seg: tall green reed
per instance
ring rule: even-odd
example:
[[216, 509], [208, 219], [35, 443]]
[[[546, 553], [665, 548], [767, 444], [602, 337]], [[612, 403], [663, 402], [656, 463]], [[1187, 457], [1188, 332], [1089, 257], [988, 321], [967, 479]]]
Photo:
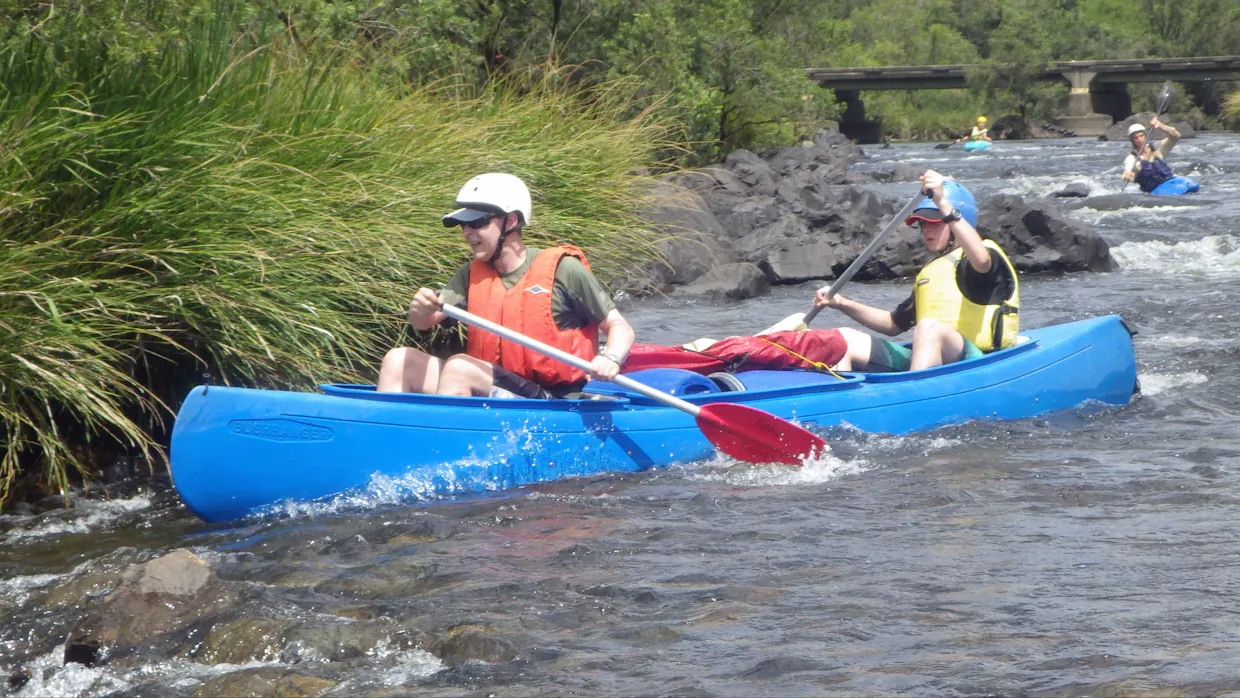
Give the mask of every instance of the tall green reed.
[[0, 442], [0, 504], [25, 468], [54, 490], [64, 491], [74, 470], [86, 478], [98, 469], [97, 455], [124, 447], [158, 459], [169, 416], [192, 378], [207, 370], [224, 383], [304, 389], [324, 381], [370, 381], [384, 350], [403, 340], [403, 310], [414, 288], [442, 283], [467, 256], [458, 234], [438, 222], [462, 182], [483, 171], [506, 171], [525, 178], [535, 194], [534, 223], [526, 235], [534, 245], [568, 240], [586, 249], [603, 281], [629, 277], [654, 255], [655, 234], [637, 217], [649, 184], [641, 174], [666, 133], [655, 112], [620, 120], [627, 92], [623, 84], [573, 90], [558, 81], [555, 69], [518, 90], [496, 83], [468, 97], [459, 87], [411, 89], [385, 81], [356, 51], [295, 46], [286, 35], [254, 36], [222, 11], [192, 25], [161, 51], [117, 60], [102, 43], [50, 44], [31, 34], [0, 45]]

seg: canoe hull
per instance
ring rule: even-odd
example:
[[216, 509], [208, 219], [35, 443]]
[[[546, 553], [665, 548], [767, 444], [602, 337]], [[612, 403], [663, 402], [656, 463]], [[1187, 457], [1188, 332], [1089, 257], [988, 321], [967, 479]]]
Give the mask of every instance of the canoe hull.
[[[505, 489], [525, 484], [608, 471], [631, 471], [703, 460], [716, 453], [689, 415], [636, 396], [613, 392], [612, 399], [555, 401], [503, 400], [375, 393], [369, 386], [323, 386], [326, 395], [199, 385], [191, 391], [180, 408], [171, 443], [172, 478], [184, 502], [205, 521], [231, 521], [278, 502], [316, 500], [371, 486], [377, 480], [390, 477], [412, 496], [431, 496]], [[760, 371], [738, 374], [754, 390], [681, 396], [692, 403], [739, 402], [797, 422], [827, 427], [848, 424], [864, 431], [903, 434], [974, 420], [1021, 419], [1086, 403], [1127, 404], [1137, 381], [1130, 334], [1118, 316], [1108, 316], [1028, 332], [1031, 341], [972, 361], [922, 371], [893, 374], [847, 374], [846, 380], [808, 372]]]
[[1198, 192], [1200, 184], [1193, 180], [1182, 176], [1175, 176], [1165, 181], [1150, 192], [1152, 195], [1167, 196], [1176, 196]]
[[988, 150], [992, 145], [992, 143], [987, 141], [969, 141], [963, 144], [963, 149], [967, 152], [975, 152]]

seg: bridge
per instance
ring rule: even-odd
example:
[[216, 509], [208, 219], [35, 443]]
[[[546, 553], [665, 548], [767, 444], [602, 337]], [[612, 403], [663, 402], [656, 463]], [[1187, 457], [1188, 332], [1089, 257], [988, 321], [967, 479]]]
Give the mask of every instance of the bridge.
[[[1188, 82], [1240, 80], [1240, 55], [1190, 58], [1162, 58], [1119, 60], [1071, 61], [1051, 63], [1041, 79], [1063, 81], [1070, 87], [1067, 114], [1056, 121], [1057, 125], [1085, 136], [1101, 135], [1115, 122], [1133, 114], [1127, 84], [1135, 82], [1161, 82], [1165, 80]], [[969, 65], [933, 65], [929, 66], [900, 66], [806, 70], [808, 77], [823, 87], [834, 90], [837, 99], [846, 105], [840, 130], [859, 143], [877, 143], [881, 135], [877, 122], [866, 120], [863, 103], [859, 93], [863, 90], [905, 90], [967, 88], [966, 73]]]

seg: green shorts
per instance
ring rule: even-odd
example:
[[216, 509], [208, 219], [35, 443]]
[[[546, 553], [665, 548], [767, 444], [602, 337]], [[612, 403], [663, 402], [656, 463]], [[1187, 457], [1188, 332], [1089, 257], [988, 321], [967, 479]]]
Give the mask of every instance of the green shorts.
[[[909, 370], [911, 363], [911, 345], [900, 344], [878, 337], [872, 337], [871, 354], [866, 372], [899, 372]], [[968, 340], [964, 340], [965, 347], [960, 361], [982, 357], [985, 353]]]

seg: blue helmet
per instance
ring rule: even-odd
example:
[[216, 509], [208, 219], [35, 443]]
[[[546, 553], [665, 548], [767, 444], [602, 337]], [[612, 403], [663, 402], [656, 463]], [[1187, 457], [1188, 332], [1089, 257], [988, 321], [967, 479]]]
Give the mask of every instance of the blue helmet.
[[[945, 197], [970, 225], [976, 228], [978, 221], [978, 210], [976, 202], [972, 194], [963, 185], [951, 180], [946, 180], [943, 185]], [[930, 196], [926, 196], [906, 219], [905, 223], [910, 225], [917, 220], [938, 221], [942, 220], [942, 214], [937, 205]]]

